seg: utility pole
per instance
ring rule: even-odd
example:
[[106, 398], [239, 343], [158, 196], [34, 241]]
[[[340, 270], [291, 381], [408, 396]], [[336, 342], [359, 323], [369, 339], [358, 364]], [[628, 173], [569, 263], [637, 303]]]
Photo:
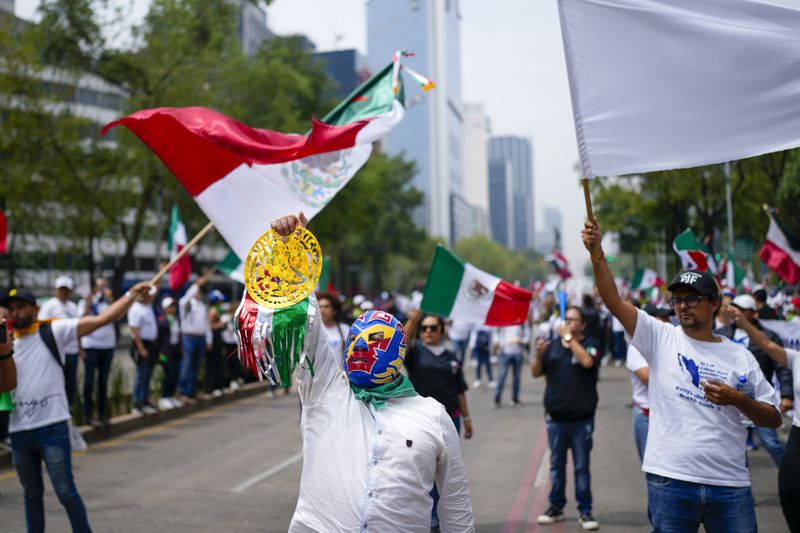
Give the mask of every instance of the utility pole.
[[723, 165], [725, 180], [725, 186], [727, 210], [727, 221], [728, 237], [729, 253], [734, 254], [734, 244], [733, 221], [732, 203], [731, 182], [731, 166], [730, 162], [725, 162]]

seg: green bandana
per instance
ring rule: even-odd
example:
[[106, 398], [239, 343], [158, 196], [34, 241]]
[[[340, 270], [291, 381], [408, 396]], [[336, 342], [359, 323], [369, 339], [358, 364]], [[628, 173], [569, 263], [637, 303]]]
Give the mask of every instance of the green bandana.
[[372, 405], [377, 410], [385, 407], [387, 399], [395, 398], [416, 396], [417, 394], [410, 380], [401, 374], [398, 379], [386, 384], [375, 387], [366, 388], [357, 386], [350, 382], [351, 388], [355, 394], [356, 399], [362, 401], [368, 405]]

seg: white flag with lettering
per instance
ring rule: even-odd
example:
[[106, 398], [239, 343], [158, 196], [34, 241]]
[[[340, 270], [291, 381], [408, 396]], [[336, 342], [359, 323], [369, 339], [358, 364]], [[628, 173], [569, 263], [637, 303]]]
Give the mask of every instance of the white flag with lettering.
[[719, 163], [800, 146], [800, 10], [762, 0], [558, 0], [580, 159], [585, 177], [617, 175]]

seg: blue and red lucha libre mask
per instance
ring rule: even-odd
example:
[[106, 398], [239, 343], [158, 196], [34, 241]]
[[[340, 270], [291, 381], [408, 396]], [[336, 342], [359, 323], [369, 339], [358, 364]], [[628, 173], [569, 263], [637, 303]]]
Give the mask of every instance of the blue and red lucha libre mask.
[[361, 315], [351, 327], [345, 349], [345, 366], [349, 379], [354, 385], [362, 387], [376, 387], [393, 381], [399, 377], [406, 352], [406, 342], [404, 326], [392, 315], [380, 310], [370, 310]]

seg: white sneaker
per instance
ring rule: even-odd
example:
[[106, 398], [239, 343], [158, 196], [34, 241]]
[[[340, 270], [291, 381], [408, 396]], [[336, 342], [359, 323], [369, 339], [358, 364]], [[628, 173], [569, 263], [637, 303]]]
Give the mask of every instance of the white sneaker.
[[480, 380], [475, 380], [472, 385], [472, 388], [480, 388], [482, 384], [482, 381]]
[[586, 514], [579, 517], [579, 522], [583, 530], [595, 530], [599, 529], [599, 523], [593, 518], [591, 514]]
[[163, 410], [170, 410], [174, 408], [175, 407], [170, 398], [163, 397], [158, 400], [158, 409]]
[[238, 391], [241, 387], [241, 386], [237, 380], [232, 380], [230, 383], [230, 389], [233, 391]]
[[131, 414], [135, 416], [143, 416], [143, 411], [137, 407], [135, 407], [131, 410]]
[[494, 364], [493, 365], [498, 363], [499, 359], [497, 356], [490, 356], [490, 364]]
[[275, 391], [270, 390], [267, 393], [267, 398], [271, 398], [270, 399], [277, 397], [276, 396], [274, 392]]
[[618, 368], [622, 366], [622, 361], [618, 359], [614, 361], [614, 367]]
[[144, 405], [142, 408], [143, 413], [147, 415], [150, 415], [155, 414], [159, 412], [157, 409], [152, 406], [148, 405]]
[[478, 362], [476, 359], [472, 359], [470, 362], [471, 367], [473, 368], [477, 368], [478, 364]]
[[182, 403], [175, 397], [170, 397], [168, 399], [172, 406], [172, 407], [176, 409], [182, 407]]
[[215, 389], [211, 394], [211, 396], [215, 398], [220, 397], [223, 395], [223, 391], [219, 389]]
[[492, 389], [496, 387], [496, 383], [497, 384], [495, 380], [493, 380], [488, 383], [488, 387], [492, 388]]

